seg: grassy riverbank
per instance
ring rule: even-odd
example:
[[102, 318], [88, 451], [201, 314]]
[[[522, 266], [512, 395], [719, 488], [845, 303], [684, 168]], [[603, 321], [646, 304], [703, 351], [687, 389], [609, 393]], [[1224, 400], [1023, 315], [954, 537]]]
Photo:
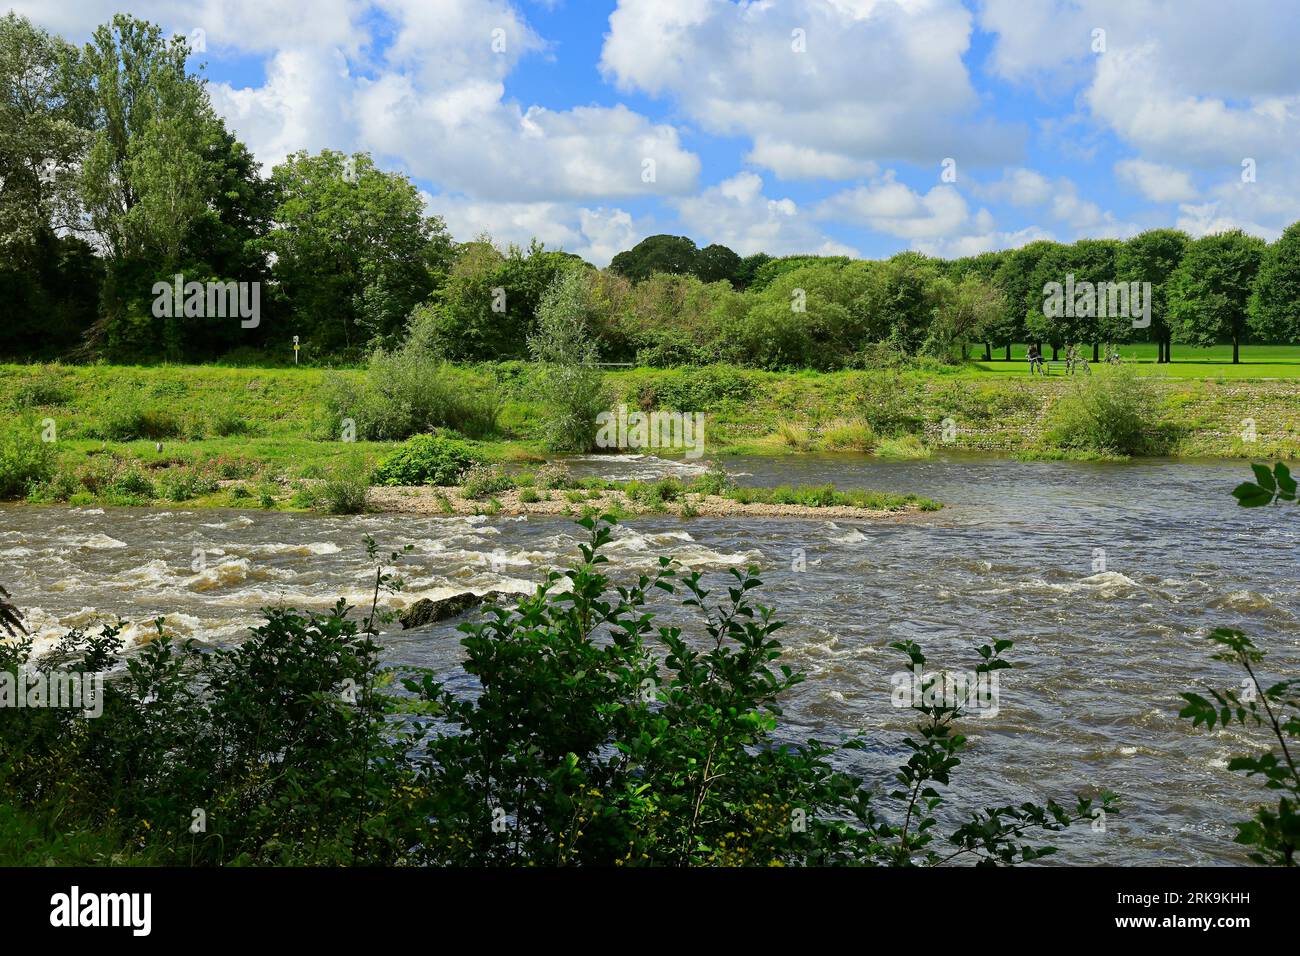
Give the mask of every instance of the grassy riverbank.
[[[340, 441], [333, 436], [325, 399], [331, 378], [361, 382], [364, 371], [305, 368], [234, 368], [210, 366], [30, 366], [0, 365], [0, 406], [8, 429], [53, 437], [63, 498], [126, 504], [165, 500], [227, 505], [293, 506], [292, 482], [326, 479], [342, 470], [364, 471], [395, 447], [396, 442]], [[628, 369], [606, 374], [611, 399], [635, 409], [698, 411], [705, 413], [704, 457], [842, 451], [898, 458], [924, 457], [937, 448], [997, 451], [1031, 457], [1059, 457], [1046, 438], [1051, 410], [1074, 386], [1067, 377], [1032, 378], [1014, 364], [1006, 374], [936, 371], [771, 373], [717, 366], [704, 369]], [[1157, 377], [1163, 398], [1158, 427], [1166, 451], [1174, 456], [1295, 457], [1300, 443], [1300, 391], [1295, 380], [1165, 377], [1164, 366], [1141, 369]], [[463, 371], [466, 387], [494, 390], [502, 402], [496, 434], [474, 445], [483, 460], [527, 468], [548, 458], [541, 438], [545, 409], [534, 399], [536, 368], [523, 363], [471, 366]], [[1254, 422], [1255, 442], [1243, 440], [1247, 422]]]

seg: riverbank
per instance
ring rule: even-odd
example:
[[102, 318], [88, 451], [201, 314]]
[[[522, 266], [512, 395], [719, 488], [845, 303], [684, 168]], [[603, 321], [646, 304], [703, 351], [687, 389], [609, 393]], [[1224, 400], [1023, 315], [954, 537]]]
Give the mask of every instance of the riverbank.
[[[45, 500], [108, 504], [145, 504], [156, 501], [235, 506], [293, 507], [282, 491], [296, 481], [325, 479], [345, 467], [363, 471], [394, 449], [396, 442], [340, 441], [331, 431], [325, 396], [331, 378], [361, 382], [362, 370], [229, 368], [213, 366], [28, 366], [0, 365], [0, 407], [8, 430], [22, 429], [27, 443], [44, 438], [53, 449], [60, 478], [44, 490]], [[1030, 377], [1018, 367], [1006, 374], [935, 371], [780, 373], [717, 366], [701, 369], [627, 369], [606, 373], [610, 401], [636, 410], [697, 411], [704, 415], [703, 456], [715, 460], [740, 455], [786, 456], [835, 450], [885, 460], [925, 458], [937, 450], [978, 450], [1027, 458], [1100, 457], [1093, 453], [1053, 448], [1046, 437], [1051, 409], [1075, 387], [1072, 379]], [[1165, 377], [1161, 367], [1141, 366], [1143, 373], [1158, 376], [1163, 400], [1158, 427], [1169, 458], [1295, 458], [1300, 451], [1300, 388], [1294, 380]], [[527, 468], [549, 459], [542, 438], [544, 408], [533, 398], [536, 369], [524, 362], [466, 367], [466, 382], [495, 391], [501, 401], [497, 432], [475, 446], [484, 461]], [[213, 483], [237, 479], [245, 493], [234, 501]], [[22, 475], [11, 484], [10, 498], [27, 494]], [[666, 448], [655, 453], [668, 458], [683, 454]]]

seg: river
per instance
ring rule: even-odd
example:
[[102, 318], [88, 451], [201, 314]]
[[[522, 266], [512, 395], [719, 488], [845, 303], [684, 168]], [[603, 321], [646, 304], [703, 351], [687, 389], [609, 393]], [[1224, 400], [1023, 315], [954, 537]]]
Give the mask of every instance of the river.
[[[785, 734], [829, 738], [864, 728], [876, 745], [855, 758], [863, 772], [887, 785], [887, 772], [902, 759], [907, 712], [891, 706], [891, 679], [906, 663], [888, 644], [911, 637], [935, 664], [968, 670], [975, 644], [1009, 637], [1016, 668], [1000, 675], [998, 713], [965, 722], [971, 747], [955, 777], [953, 809], [1111, 789], [1121, 795], [1123, 811], [1098, 832], [1084, 827], [1058, 839], [1059, 862], [1163, 865], [1244, 863], [1244, 853], [1231, 842], [1231, 820], [1246, 818], [1263, 789], [1226, 769], [1227, 759], [1264, 738], [1237, 728], [1207, 732], [1177, 718], [1179, 693], [1207, 680], [1218, 686], [1240, 682], [1232, 668], [1210, 661], [1204, 634], [1216, 625], [1242, 628], [1269, 652], [1265, 675], [1295, 674], [1300, 658], [1296, 622], [1300, 607], [1300, 516], [1291, 509], [1240, 509], [1228, 493], [1249, 471], [1244, 463], [1147, 461], [1124, 464], [1047, 463], [955, 455], [895, 464], [847, 456], [729, 459], [726, 466], [744, 484], [820, 483], [913, 492], [944, 501], [946, 509], [900, 522], [639, 518], [619, 530], [610, 554], [614, 576], [650, 567], [665, 553], [719, 581], [727, 568], [756, 562], [763, 570], [762, 600], [778, 609], [788, 661], [810, 675], [788, 698]], [[341, 594], [357, 604], [367, 599], [368, 566], [360, 538], [370, 532], [385, 551], [414, 545], [401, 570], [407, 583], [398, 603], [470, 589], [530, 589], [550, 568], [576, 556], [580, 530], [567, 519], [501, 517], [320, 516], [252, 511], [69, 508], [16, 506], [0, 508], [0, 578], [24, 607], [40, 644], [113, 615], [129, 620], [128, 637], [146, 636], [159, 615], [178, 634], [216, 642], [237, 641], [268, 603], [325, 608]], [[460, 684], [455, 621], [434, 628], [384, 634], [389, 659], [436, 668]], [[619, 478], [679, 468], [647, 458], [577, 460], [574, 471]], [[664, 605], [673, 621], [690, 617]]]

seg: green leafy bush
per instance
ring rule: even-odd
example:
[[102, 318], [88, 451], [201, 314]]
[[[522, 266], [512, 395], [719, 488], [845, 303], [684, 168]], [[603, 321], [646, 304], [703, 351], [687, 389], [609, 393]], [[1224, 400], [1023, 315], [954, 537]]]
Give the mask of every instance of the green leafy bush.
[[474, 439], [495, 433], [501, 404], [492, 385], [469, 372], [454, 367], [413, 346], [389, 353], [381, 351], [372, 356], [362, 382], [340, 375], [330, 376], [325, 385], [326, 431], [335, 440], [341, 436], [345, 419], [355, 422], [357, 437], [368, 440], [398, 440], [437, 429], [450, 429]]
[[886, 370], [865, 373], [861, 376], [860, 387], [856, 400], [856, 415], [869, 426], [875, 434], [884, 438], [915, 432], [920, 428], [922, 420], [918, 411], [922, 406], [917, 385], [899, 372]]
[[[1300, 677], [1263, 682], [1257, 671], [1266, 657], [1242, 631], [1218, 627], [1209, 635], [1209, 641], [1221, 648], [1212, 659], [1238, 666], [1247, 675], [1239, 689], [1205, 689], [1208, 697], [1192, 691], [1180, 695], [1187, 704], [1178, 715], [1210, 730], [1236, 722], [1244, 727], [1266, 727], [1280, 747], [1231, 758], [1227, 769], [1259, 777], [1270, 792], [1278, 794], [1276, 807], [1259, 806], [1251, 820], [1237, 823], [1235, 842], [1251, 848], [1250, 859], [1258, 864], [1289, 867], [1300, 864], [1300, 774], [1292, 751], [1300, 737]], [[1239, 484], [1232, 493], [1241, 507], [1262, 507], [1278, 502], [1295, 503], [1298, 498], [1296, 481], [1286, 463], [1276, 462], [1272, 469], [1259, 462], [1251, 465], [1256, 481]]]
[[[360, 514], [366, 512], [368, 493], [370, 484], [364, 464], [360, 462], [350, 462], [333, 469], [320, 487], [318, 503], [327, 512], [333, 514]], [[267, 491], [262, 492], [263, 507], [273, 507], [274, 500], [267, 504], [267, 499], [271, 497]]]
[[688, 490], [694, 493], [703, 495], [724, 496], [733, 492], [736, 487], [734, 479], [728, 474], [723, 465], [715, 461], [709, 463], [707, 471], [691, 480]]
[[561, 462], [548, 462], [537, 470], [535, 477], [536, 486], [543, 490], [561, 490], [571, 487], [574, 480], [570, 469]]
[[81, 490], [81, 484], [78, 478], [72, 471], [59, 468], [46, 480], [29, 484], [28, 489], [27, 500], [33, 503], [47, 504], [68, 501]]
[[109, 499], [122, 504], [148, 503], [158, 494], [153, 483], [138, 467], [134, 462], [116, 473], [107, 489]]
[[[837, 768], [867, 743], [857, 737], [837, 746], [777, 743], [779, 698], [804, 677], [780, 663], [779, 620], [752, 600], [760, 582], [753, 572], [736, 571], [726, 596], [715, 606], [698, 573], [679, 577], [667, 559], [630, 586], [615, 590], [601, 571], [610, 528], [584, 518], [591, 535], [580, 566], [551, 575], [536, 595], [513, 609], [496, 609], [485, 623], [465, 626], [466, 669], [478, 676], [482, 691], [464, 697], [443, 689], [433, 695], [455, 731], [429, 740], [427, 784], [435, 806], [426, 848], [433, 858], [460, 865], [611, 865], [934, 864], [965, 856], [994, 864], [1036, 859], [1054, 850], [1021, 842], [1028, 827], [1055, 831], [1093, 816], [1092, 802], [1080, 799], [1071, 811], [1056, 804], [989, 808], [952, 833], [948, 849], [940, 852], [935, 831], [942, 793], [965, 742], [951, 726], [963, 708], [918, 704], [920, 732], [905, 742], [912, 752], [898, 775], [904, 786], [882, 795], [849, 770]], [[699, 641], [655, 622], [650, 595], [681, 592], [683, 605], [700, 613], [705, 632]], [[1001, 658], [1010, 641], [979, 649], [981, 674], [1011, 666]], [[913, 645], [895, 645], [922, 669], [926, 660]], [[510, 839], [500, 839], [493, 820], [504, 821]], [[877, 810], [878, 803], [897, 802], [896, 811]]]
[[658, 376], [642, 387], [634, 399], [643, 410], [663, 409], [688, 412], [709, 410], [729, 402], [745, 402], [753, 396], [755, 389], [754, 375], [727, 365], [682, 368]]
[[482, 464], [482, 460], [465, 441], [438, 435], [423, 434], [411, 437], [381, 461], [372, 476], [374, 483], [393, 486], [426, 485], [450, 486], [459, 484], [463, 474], [473, 465]]
[[32, 488], [50, 480], [56, 469], [56, 458], [52, 443], [42, 441], [42, 426], [33, 419], [22, 418], [0, 426], [0, 500], [26, 496]]
[[1099, 368], [1091, 375], [1077, 376], [1070, 391], [1059, 399], [1049, 410], [1045, 432], [1046, 442], [1057, 447], [1129, 455], [1153, 454], [1163, 450], [1163, 441], [1158, 429], [1163, 406], [1163, 397], [1156, 382], [1127, 365]]
[[218, 488], [217, 479], [211, 474], [199, 468], [187, 467], [188, 468], [169, 469], [161, 476], [158, 483], [161, 496], [170, 501], [183, 502], [214, 493]]
[[1211, 700], [1196, 691], [1180, 694], [1187, 704], [1178, 715], [1212, 731], [1217, 724], [1226, 727], [1234, 722], [1246, 727], [1266, 727], [1281, 748], [1232, 757], [1227, 769], [1262, 778], [1267, 789], [1279, 794], [1276, 807], [1259, 807], [1251, 820], [1237, 823], [1235, 842], [1251, 848], [1250, 860], [1263, 865], [1296, 867], [1300, 853], [1300, 774], [1287, 740], [1300, 741], [1300, 677], [1262, 683], [1256, 671], [1266, 657], [1243, 632], [1226, 628], [1216, 628], [1208, 639], [1222, 649], [1212, 659], [1237, 665], [1247, 676], [1240, 689], [1205, 689]]

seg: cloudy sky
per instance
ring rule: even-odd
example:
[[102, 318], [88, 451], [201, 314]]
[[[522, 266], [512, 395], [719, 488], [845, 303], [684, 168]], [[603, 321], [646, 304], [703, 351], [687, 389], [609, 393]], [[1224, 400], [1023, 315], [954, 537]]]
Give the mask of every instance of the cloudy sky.
[[1124, 237], [1151, 227], [1176, 226], [1196, 235], [1236, 226], [1270, 240], [1300, 215], [1300, 10], [1292, 0], [658, 0], [40, 0], [11, 3], [17, 11], [79, 43], [118, 9], [155, 21], [171, 32], [200, 36], [214, 105], [268, 169], [292, 150], [369, 150], [382, 165], [410, 173], [460, 240], [488, 231], [499, 241], [525, 242], [533, 236], [602, 264], [646, 235], [671, 231], [740, 251], [845, 253], [878, 258], [908, 248], [949, 256], [1017, 246], [1037, 238]]

